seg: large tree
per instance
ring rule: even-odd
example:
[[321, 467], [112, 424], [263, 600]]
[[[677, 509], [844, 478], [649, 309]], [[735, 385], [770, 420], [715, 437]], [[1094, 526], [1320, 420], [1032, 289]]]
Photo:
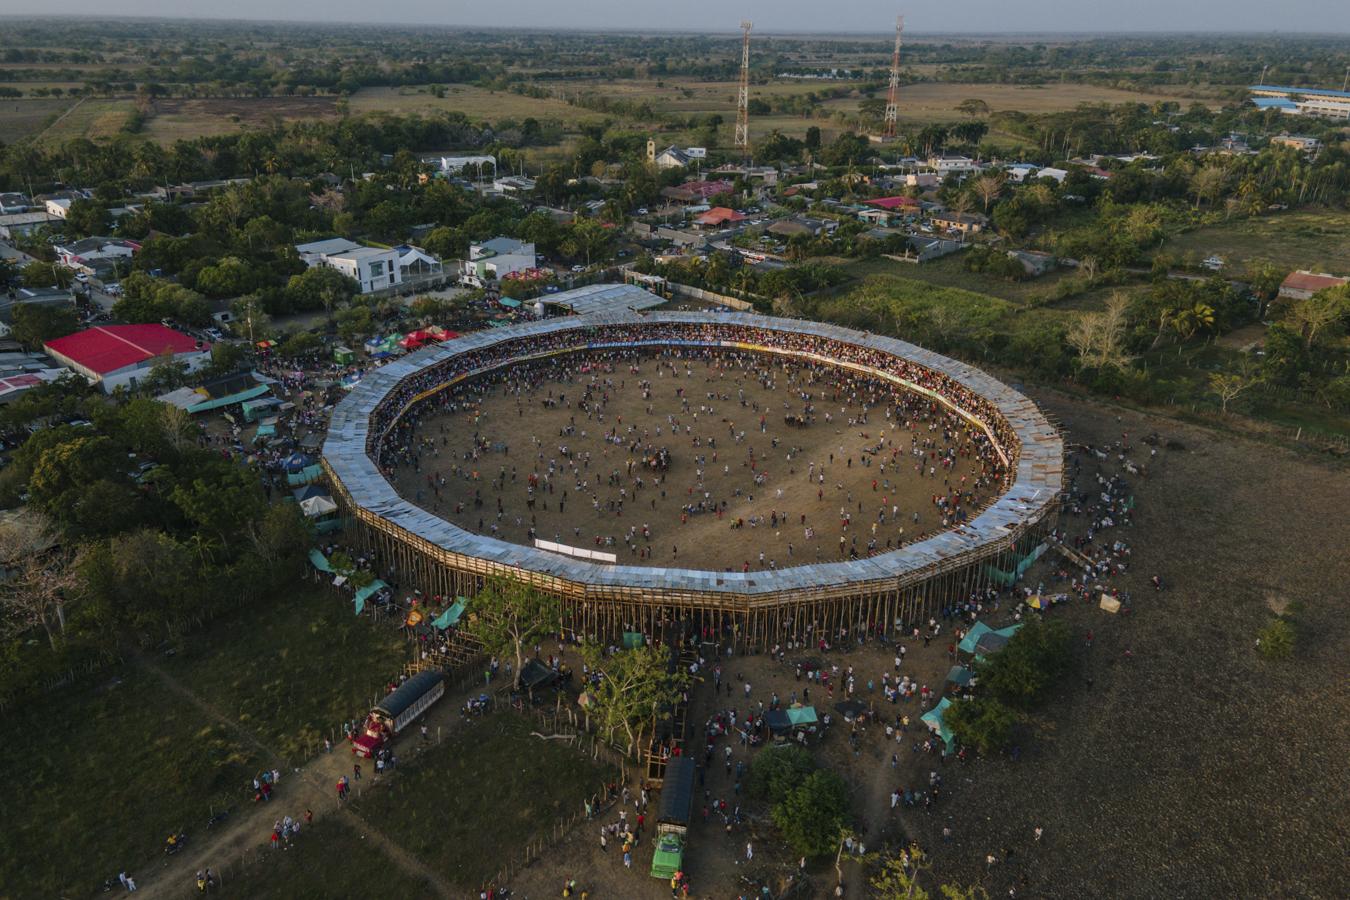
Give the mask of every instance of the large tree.
[[494, 576], [475, 597], [471, 607], [473, 615], [470, 631], [482, 642], [486, 651], [495, 655], [510, 655], [515, 659], [514, 686], [519, 686], [521, 674], [531, 647], [547, 635], [557, 633], [560, 627], [560, 606], [556, 598], [520, 580]]
[[667, 653], [651, 645], [609, 653], [599, 644], [589, 643], [583, 646], [583, 656], [591, 670], [599, 673], [599, 681], [587, 690], [590, 700], [587, 711], [611, 740], [620, 730], [626, 736], [628, 754], [635, 754], [641, 745], [642, 737], [659, 720], [669, 716], [688, 680], [688, 675], [681, 669], [672, 674], [666, 671]]

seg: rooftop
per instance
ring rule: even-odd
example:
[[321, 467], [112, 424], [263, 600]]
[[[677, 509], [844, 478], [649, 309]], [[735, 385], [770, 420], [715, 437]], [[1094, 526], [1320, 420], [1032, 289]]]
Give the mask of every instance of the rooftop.
[[1350, 101], [1350, 92], [1344, 91], [1310, 88], [1306, 88], [1283, 86], [1255, 85], [1248, 89], [1252, 91], [1279, 92], [1291, 94], [1335, 98]]
[[110, 373], [168, 352], [175, 354], [188, 353], [200, 348], [192, 337], [158, 324], [99, 326], [46, 342], [45, 346], [48, 352], [101, 375]]

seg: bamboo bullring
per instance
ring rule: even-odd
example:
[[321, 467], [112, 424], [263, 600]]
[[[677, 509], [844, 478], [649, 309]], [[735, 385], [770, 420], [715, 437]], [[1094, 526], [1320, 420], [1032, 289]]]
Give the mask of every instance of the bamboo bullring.
[[[585, 635], [612, 636], [628, 629], [657, 635], [665, 624], [677, 620], [708, 633], [729, 634], [745, 649], [763, 649], [788, 640], [837, 639], [913, 627], [946, 604], [1007, 583], [1008, 574], [1038, 549], [1058, 510], [1063, 474], [1063, 444], [1059, 434], [1032, 401], [977, 369], [899, 340], [824, 324], [738, 313], [628, 311], [556, 318], [472, 333], [372, 370], [335, 409], [321, 461], [359, 545], [374, 553], [382, 571], [392, 571], [402, 586], [440, 595], [471, 595], [492, 575], [512, 576], [560, 598], [565, 628]], [[719, 352], [752, 353], [835, 367], [938, 402], [985, 435], [1004, 472], [1002, 491], [973, 516], [931, 536], [873, 555], [766, 570], [728, 571], [599, 563], [469, 532], [398, 494], [379, 464], [383, 440], [411, 409], [459, 383], [529, 361], [614, 348], [639, 348], [653, 352]]]

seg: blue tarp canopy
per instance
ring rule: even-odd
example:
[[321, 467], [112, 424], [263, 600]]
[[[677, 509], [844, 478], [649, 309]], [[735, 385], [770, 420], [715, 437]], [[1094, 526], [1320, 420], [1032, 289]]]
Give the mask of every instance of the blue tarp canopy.
[[315, 461], [312, 458], [300, 452], [296, 452], [287, 457], [282, 463], [283, 469], [288, 473], [298, 473]]
[[962, 686], [969, 684], [974, 676], [970, 669], [968, 669], [963, 666], [952, 666], [946, 678], [946, 681]]
[[255, 443], [260, 440], [276, 436], [276, 428], [274, 424], [268, 423], [260, 425], [253, 439]]
[[1021, 626], [1021, 622], [996, 631], [982, 622], [976, 622], [958, 646], [961, 651], [972, 654], [978, 658], [1001, 649]]
[[818, 721], [814, 706], [801, 706], [787, 709], [786, 714], [792, 726], [802, 726], [814, 724]]
[[388, 586], [382, 581], [377, 579], [370, 584], [358, 590], [354, 596], [355, 611], [358, 616], [364, 609], [366, 600], [380, 590]]
[[294, 498], [298, 503], [316, 496], [326, 496], [330, 493], [324, 488], [317, 485], [307, 485], [297, 489], [292, 492]]
[[950, 729], [945, 722], [944, 712], [953, 702], [944, 696], [934, 709], [924, 714], [920, 717], [923, 722], [943, 740], [949, 752], [954, 749], [955, 738]]
[[497, 301], [503, 306], [509, 308], [518, 308], [522, 305], [520, 300], [507, 297], [502, 297]]

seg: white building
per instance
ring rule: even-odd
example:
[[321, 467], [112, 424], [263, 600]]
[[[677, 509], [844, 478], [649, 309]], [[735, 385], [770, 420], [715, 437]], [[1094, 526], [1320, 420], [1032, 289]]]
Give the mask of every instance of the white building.
[[397, 286], [403, 279], [396, 250], [365, 247], [358, 248], [325, 255], [321, 264], [338, 271], [358, 282], [361, 294]]
[[62, 266], [79, 271], [86, 270], [97, 261], [132, 257], [141, 245], [132, 241], [102, 237], [90, 237], [73, 242], [54, 245], [54, 250]]
[[499, 280], [507, 275], [537, 267], [535, 244], [506, 237], [499, 237], [485, 242], [470, 245], [468, 258], [461, 261], [460, 273], [462, 282], [481, 287], [488, 281]]
[[929, 168], [942, 177], [953, 174], [962, 174], [977, 171], [981, 167], [972, 159], [962, 155], [944, 155], [931, 156], [927, 161]]
[[50, 215], [63, 220], [67, 217], [72, 201], [71, 199], [66, 198], [46, 199], [45, 204], [46, 212]]
[[310, 267], [325, 266], [343, 273], [357, 282], [361, 293], [367, 293], [396, 286], [402, 282], [401, 256], [398, 250], [367, 247], [344, 238], [334, 238], [299, 245], [295, 248], [301, 259]]
[[1337, 119], [1350, 119], [1350, 92], [1343, 91], [1264, 85], [1257, 85], [1250, 88], [1252, 103], [1259, 109], [1274, 109], [1288, 115], [1309, 115]]

